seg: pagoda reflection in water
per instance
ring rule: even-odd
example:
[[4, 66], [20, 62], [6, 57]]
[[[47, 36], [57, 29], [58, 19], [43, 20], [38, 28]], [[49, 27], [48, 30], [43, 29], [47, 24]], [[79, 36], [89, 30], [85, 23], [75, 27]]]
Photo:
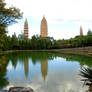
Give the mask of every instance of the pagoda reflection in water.
[[29, 71], [29, 63], [28, 58], [25, 58], [24, 60], [24, 64], [25, 76], [28, 77]]
[[41, 70], [42, 76], [44, 79], [44, 81], [46, 77], [48, 72], [48, 60], [42, 60], [41, 63]]

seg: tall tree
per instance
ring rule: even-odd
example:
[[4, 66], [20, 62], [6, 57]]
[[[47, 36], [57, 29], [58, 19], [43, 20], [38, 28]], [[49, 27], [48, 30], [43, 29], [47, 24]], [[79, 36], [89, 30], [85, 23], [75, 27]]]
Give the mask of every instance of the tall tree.
[[21, 10], [15, 7], [6, 7], [6, 4], [4, 0], [0, 0], [0, 49], [2, 49], [4, 40], [4, 38], [6, 35], [6, 27], [12, 24], [17, 22], [17, 19], [21, 19], [22, 17], [22, 12], [19, 11]]

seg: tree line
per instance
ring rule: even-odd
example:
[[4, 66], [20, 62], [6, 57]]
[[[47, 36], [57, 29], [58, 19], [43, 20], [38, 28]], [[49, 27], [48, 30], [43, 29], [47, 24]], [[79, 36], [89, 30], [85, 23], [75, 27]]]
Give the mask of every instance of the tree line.
[[2, 50], [28, 50], [33, 49], [33, 50], [48, 49], [55, 49], [70, 48], [74, 48], [81, 47], [92, 46], [92, 31], [89, 35], [89, 30], [87, 34], [88, 35], [82, 36], [76, 36], [75, 38], [71, 38], [67, 40], [61, 39], [63, 40], [56, 40], [52, 37], [48, 37], [44, 38], [37, 35], [32, 36], [32, 37], [31, 39], [27, 38], [25, 38], [23, 34], [21, 34], [17, 37], [15, 33], [11, 36], [13, 37], [8, 36], [4, 37], [4, 41], [3, 45]]

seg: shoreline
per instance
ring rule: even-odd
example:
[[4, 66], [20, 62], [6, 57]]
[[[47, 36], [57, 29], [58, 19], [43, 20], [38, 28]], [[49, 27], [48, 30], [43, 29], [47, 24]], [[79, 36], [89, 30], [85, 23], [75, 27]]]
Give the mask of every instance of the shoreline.
[[67, 53], [73, 54], [77, 54], [81, 55], [92, 56], [92, 46], [88, 46], [90, 47], [85, 47], [75, 48], [71, 48], [57, 49], [51, 49], [37, 50], [14, 50], [2, 51], [3, 54], [12, 53], [12, 52], [16, 52], [29, 51], [43, 51], [54, 52], [65, 53], [69, 54]]

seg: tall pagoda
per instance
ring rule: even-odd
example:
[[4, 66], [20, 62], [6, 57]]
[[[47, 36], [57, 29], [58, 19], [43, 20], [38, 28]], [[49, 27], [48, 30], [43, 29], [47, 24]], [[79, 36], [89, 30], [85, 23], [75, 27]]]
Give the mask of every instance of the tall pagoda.
[[27, 38], [28, 38], [28, 31], [29, 31], [28, 27], [28, 23], [27, 18], [24, 24], [24, 37]]
[[41, 37], [48, 37], [48, 33], [47, 22], [45, 18], [44, 16], [41, 22], [41, 29], [40, 33]]

